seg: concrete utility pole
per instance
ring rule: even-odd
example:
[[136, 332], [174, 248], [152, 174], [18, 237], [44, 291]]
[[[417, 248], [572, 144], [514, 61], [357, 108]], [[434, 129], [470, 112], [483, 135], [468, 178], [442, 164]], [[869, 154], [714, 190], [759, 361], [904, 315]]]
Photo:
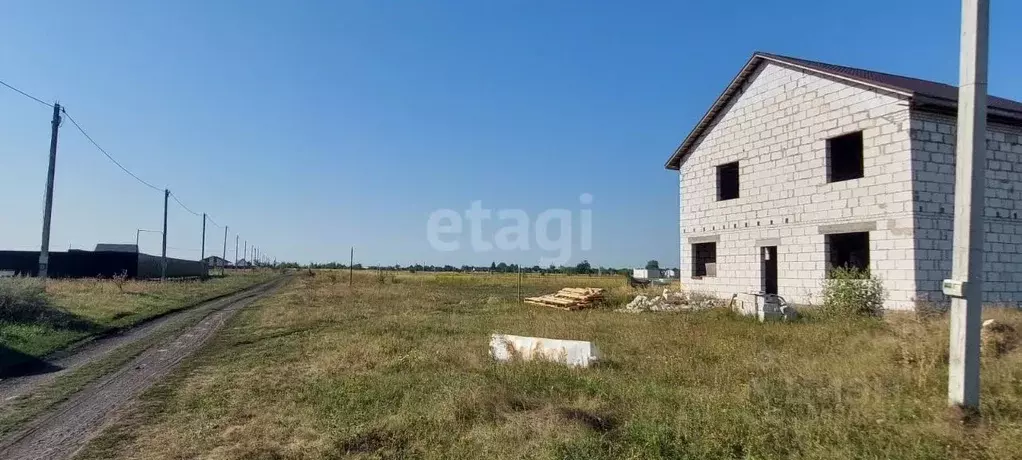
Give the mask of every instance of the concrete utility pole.
[[960, 60], [960, 83], [958, 104], [955, 190], [955, 205], [953, 239], [953, 262], [952, 279], [943, 281], [943, 292], [952, 297], [950, 319], [949, 384], [948, 391], [949, 404], [975, 410], [979, 408], [980, 342], [982, 304], [983, 250], [984, 243], [983, 224], [985, 189], [988, 38], [989, 4], [987, 0], [963, 0]]
[[203, 213], [202, 230], [202, 239], [200, 253], [200, 260], [203, 261], [205, 267], [205, 251], [204, 253], [205, 247], [206, 223], [206, 219], [207, 217], [206, 213]]
[[249, 261], [247, 245], [247, 240], [245, 240], [244, 243], [243, 259], [245, 260], [247, 265], [249, 265], [250, 261]]
[[236, 268], [240, 260], [238, 251], [239, 247], [239, 235], [236, 235], [235, 259], [235, 266]]
[[[227, 261], [226, 258], [226, 250], [227, 246], [228, 230], [229, 226], [225, 226], [224, 230], [225, 230], [224, 234], [223, 247], [223, 254], [222, 256], [223, 260], [221, 264], [225, 265]], [[222, 265], [221, 270], [221, 275], [225, 269]]]
[[61, 107], [59, 103], [53, 104], [53, 111], [51, 123], [51, 136], [49, 154], [49, 158], [45, 196], [41, 247], [39, 259], [39, 265], [38, 276], [43, 279], [47, 278], [48, 274], [50, 235], [54, 182], [57, 145], [59, 127], [61, 123]]
[[167, 266], [166, 250], [167, 248], [167, 227], [168, 205], [169, 197], [170, 193], [169, 189], [165, 189], [164, 210], [162, 241], [161, 271], [161, 281], [165, 280], [166, 276]]

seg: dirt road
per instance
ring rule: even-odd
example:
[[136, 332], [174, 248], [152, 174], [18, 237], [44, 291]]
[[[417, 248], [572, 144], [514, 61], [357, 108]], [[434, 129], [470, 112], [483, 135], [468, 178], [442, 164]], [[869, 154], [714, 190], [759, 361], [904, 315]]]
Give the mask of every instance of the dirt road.
[[[30, 422], [19, 431], [0, 441], [0, 459], [57, 459], [70, 457], [97, 433], [114, 411], [163, 378], [182, 360], [197, 350], [230, 318], [238, 311], [281, 286], [286, 279], [278, 279], [221, 299], [215, 300], [177, 316], [164, 318], [160, 322], [185, 321], [201, 316], [201, 320], [185, 328], [179, 333], [156, 343], [116, 370], [94, 382], [51, 411]], [[146, 325], [138, 330], [112, 339], [120, 338], [120, 343], [99, 342], [77, 354], [67, 357], [62, 365], [72, 368], [81, 366], [98, 358], [129, 341], [137, 341], [157, 330], [160, 325]], [[26, 377], [3, 383], [0, 387], [0, 410], [4, 402], [30, 392], [55, 377], [48, 375]]]

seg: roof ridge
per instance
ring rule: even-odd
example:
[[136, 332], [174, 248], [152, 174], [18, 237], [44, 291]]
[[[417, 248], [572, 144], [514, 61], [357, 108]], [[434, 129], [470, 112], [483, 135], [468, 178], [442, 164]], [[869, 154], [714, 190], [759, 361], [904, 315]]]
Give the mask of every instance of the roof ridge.
[[[797, 67], [805, 71], [826, 75], [830, 78], [852, 82], [895, 93], [901, 96], [924, 101], [924, 105], [944, 111], [956, 110], [959, 90], [957, 86], [935, 81], [859, 68], [831, 64], [759, 51], [755, 51], [739, 73], [711, 106], [690, 133], [676, 150], [665, 166], [670, 169], [677, 169], [682, 159], [730, 99], [736, 96], [736, 88], [744, 84], [752, 75], [755, 69], [766, 61]], [[995, 116], [1022, 127], [1022, 102], [987, 94], [987, 109], [992, 112], [987, 116]]]
[[865, 72], [904, 79], [908, 79], [933, 84], [939, 84], [958, 88], [955, 85], [940, 81], [921, 78], [889, 72], [880, 71], [868, 68], [859, 67], [855, 67], [808, 59], [800, 58], [773, 53], [761, 52], [757, 51], [756, 54], [765, 57], [770, 57], [788, 61], [799, 62], [806, 64], [812, 64], [826, 66], [860, 72]]

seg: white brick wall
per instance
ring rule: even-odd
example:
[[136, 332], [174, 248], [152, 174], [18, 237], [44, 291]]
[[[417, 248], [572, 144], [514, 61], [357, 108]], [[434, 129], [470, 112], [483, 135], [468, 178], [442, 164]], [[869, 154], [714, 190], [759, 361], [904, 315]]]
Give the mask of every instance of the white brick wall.
[[[887, 308], [911, 308], [915, 295], [915, 269], [911, 123], [906, 102], [895, 96], [834, 81], [772, 63], [764, 64], [680, 166], [681, 220], [681, 281], [691, 289], [724, 297], [761, 289], [759, 239], [780, 238], [778, 249], [779, 293], [791, 302], [806, 303], [817, 300], [826, 267], [825, 238], [818, 226], [839, 223], [875, 222], [876, 230], [870, 232], [871, 271], [883, 279], [890, 293]], [[863, 130], [865, 177], [831, 184], [826, 181], [826, 139], [858, 130]], [[717, 236], [717, 278], [692, 279], [690, 238]], [[726, 201], [716, 201], [716, 165], [740, 161], [740, 198]]]
[[[940, 281], [951, 276], [955, 165], [956, 123], [955, 117], [914, 111], [911, 115], [911, 134], [916, 223], [918, 298], [942, 301], [944, 297], [940, 291]], [[1022, 301], [1022, 139], [1022, 129], [990, 122], [987, 133], [987, 160], [985, 204], [984, 287], [984, 300], [988, 302], [1017, 304]]]

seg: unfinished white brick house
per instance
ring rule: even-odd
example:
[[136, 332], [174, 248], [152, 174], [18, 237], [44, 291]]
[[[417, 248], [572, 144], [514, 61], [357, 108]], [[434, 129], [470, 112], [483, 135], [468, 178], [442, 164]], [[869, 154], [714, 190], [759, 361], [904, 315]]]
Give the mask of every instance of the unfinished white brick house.
[[[940, 281], [950, 277], [957, 88], [940, 83], [756, 52], [670, 158], [665, 167], [680, 171], [681, 278], [688, 289], [727, 298], [736, 293], [763, 292], [779, 294], [790, 303], [814, 303], [830, 266], [864, 267], [882, 279], [889, 292], [886, 309], [911, 309], [917, 300], [944, 302]], [[990, 96], [987, 141], [984, 284], [986, 302], [1019, 304], [1022, 294], [1022, 103]]]

